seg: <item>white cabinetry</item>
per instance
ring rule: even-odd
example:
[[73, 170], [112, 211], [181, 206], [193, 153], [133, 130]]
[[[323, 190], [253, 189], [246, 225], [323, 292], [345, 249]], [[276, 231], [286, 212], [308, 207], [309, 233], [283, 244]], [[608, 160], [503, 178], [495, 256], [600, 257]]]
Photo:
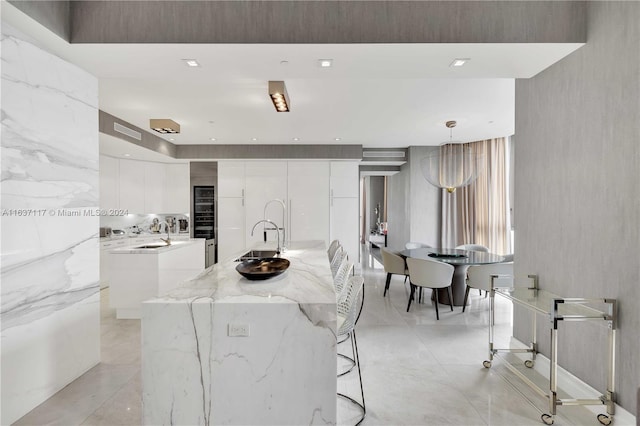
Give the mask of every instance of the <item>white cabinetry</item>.
[[[323, 240], [328, 244], [329, 240], [338, 238], [355, 262], [359, 258], [358, 228], [359, 220], [359, 180], [358, 161], [301, 161], [222, 161], [218, 163], [218, 243], [219, 259], [226, 259], [263, 240], [263, 226], [258, 226], [252, 238], [250, 234], [253, 225], [264, 217], [264, 207], [267, 202], [274, 199], [283, 199], [287, 208], [285, 223], [287, 241]], [[267, 209], [266, 217], [274, 221], [278, 226], [282, 226], [282, 212], [279, 203], [271, 203]], [[268, 239], [275, 242], [275, 231], [268, 231]]]
[[145, 210], [145, 168], [141, 162], [133, 161], [120, 160], [119, 165], [119, 204], [118, 208], [127, 210], [131, 213], [143, 213]]
[[100, 174], [99, 172], [100, 196], [100, 208], [105, 209], [117, 209], [119, 205], [119, 160], [111, 157], [104, 156], [100, 156], [99, 160]]
[[329, 161], [289, 161], [288, 166], [288, 195], [287, 204], [289, 216], [289, 225], [287, 231], [288, 239], [295, 241], [322, 240], [328, 243], [329, 233], [329, 207], [326, 202], [329, 197]]
[[155, 213], [185, 213], [190, 211], [190, 177], [188, 164], [168, 164], [153, 162], [118, 159], [106, 156], [100, 156], [100, 209], [120, 209], [127, 210], [132, 214]]
[[144, 209], [143, 213], [157, 213], [164, 212], [165, 178], [165, 164], [149, 162], [145, 162], [141, 165], [144, 167], [145, 174], [144, 187]]
[[358, 162], [352, 161], [341, 161], [339, 162], [331, 162], [331, 168], [330, 211], [330, 240], [338, 239], [346, 250], [351, 258], [356, 263], [359, 258], [359, 168]]
[[245, 248], [245, 162], [224, 162], [222, 161], [218, 163], [218, 191], [217, 222], [218, 230], [217, 234], [218, 254], [218, 259], [223, 261], [229, 258]]
[[189, 164], [166, 164], [164, 204], [164, 208], [161, 212], [170, 213], [185, 213], [190, 211], [190, 177]]
[[[246, 226], [245, 239], [245, 247], [252, 247], [263, 241], [264, 229], [274, 228], [269, 224], [263, 223], [257, 226], [252, 237], [251, 233], [253, 226], [260, 220], [266, 218], [272, 221], [280, 228], [286, 228], [286, 213], [283, 224], [283, 214], [282, 205], [277, 202], [271, 203], [265, 212], [266, 203], [277, 198], [286, 204], [287, 194], [287, 161], [247, 161], [245, 165], [245, 222]], [[276, 241], [278, 235], [275, 230], [267, 231], [267, 237], [269, 241]], [[282, 231], [280, 237], [282, 240]]]

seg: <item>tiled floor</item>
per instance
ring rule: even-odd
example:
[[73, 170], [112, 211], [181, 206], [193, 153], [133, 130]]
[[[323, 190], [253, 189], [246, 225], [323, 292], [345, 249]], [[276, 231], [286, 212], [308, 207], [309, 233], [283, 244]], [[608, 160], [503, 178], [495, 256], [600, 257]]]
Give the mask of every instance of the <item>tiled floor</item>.
[[[446, 305], [440, 310], [440, 321], [436, 321], [434, 309], [430, 302], [412, 305], [410, 313], [406, 312], [408, 290], [400, 277], [394, 277], [387, 297], [382, 297], [385, 276], [380, 265], [369, 256], [364, 256], [362, 268], [366, 287], [365, 306], [356, 330], [360, 351], [365, 396], [368, 413], [363, 425], [542, 425], [539, 411], [522, 396], [527, 395], [540, 409], [546, 408], [546, 400], [529, 390], [497, 360], [491, 369], [484, 369], [481, 362], [487, 358], [488, 300], [473, 291], [470, 308], [463, 314], [458, 306], [452, 313]], [[19, 425], [141, 425], [140, 322], [136, 320], [116, 320], [114, 310], [108, 308], [108, 291], [102, 291], [102, 362], [18, 421]], [[560, 407], [554, 425], [598, 425], [594, 414], [583, 407]], [[502, 345], [507, 344], [510, 333], [511, 305], [502, 301], [497, 308], [496, 327]], [[339, 391], [359, 397], [359, 387], [356, 374], [352, 373], [339, 379]], [[338, 411], [340, 424], [352, 424], [357, 412], [339, 398]], [[340, 344], [340, 351], [349, 351], [349, 344]], [[616, 418], [616, 425], [624, 424]]]

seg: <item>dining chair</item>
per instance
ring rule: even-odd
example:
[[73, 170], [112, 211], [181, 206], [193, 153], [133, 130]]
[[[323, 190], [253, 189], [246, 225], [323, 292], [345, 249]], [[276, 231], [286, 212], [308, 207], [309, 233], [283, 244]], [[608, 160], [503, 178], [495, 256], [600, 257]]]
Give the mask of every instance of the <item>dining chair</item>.
[[462, 312], [465, 312], [466, 307], [468, 300], [469, 290], [472, 288], [483, 290], [488, 293], [491, 289], [491, 284], [492, 276], [498, 276], [498, 280], [494, 282], [494, 287], [513, 287], [513, 262], [498, 263], [479, 265], [473, 265], [468, 268], [465, 294], [463, 304]]
[[384, 292], [382, 297], [386, 297], [386, 294], [389, 288], [392, 275], [403, 275], [405, 278], [405, 284], [407, 279], [408, 275], [404, 258], [398, 255], [393, 253], [385, 248], [381, 248], [382, 261], [384, 269], [387, 274]]
[[[406, 258], [408, 268], [411, 288], [407, 310], [408, 312], [417, 287], [426, 288], [430, 288], [436, 291], [443, 288], [447, 288], [448, 292], [449, 304], [453, 312], [453, 298], [451, 290], [451, 286], [454, 270], [454, 266], [446, 263], [422, 259], [412, 258]], [[438, 299], [436, 294], [435, 301], [436, 317], [439, 321]]]
[[513, 262], [514, 260], [514, 254], [510, 253], [512, 254], [507, 254], [503, 256], [504, 258], [503, 263], [509, 262]]
[[455, 247], [455, 249], [459, 249], [471, 251], [482, 252], [489, 252], [489, 251], [488, 247], [482, 245], [476, 244], [466, 244]]
[[405, 249], [409, 249], [426, 248], [431, 248], [432, 246], [423, 243], [417, 242], [407, 242], [405, 245]]
[[[337, 393], [338, 396], [348, 401], [358, 407], [362, 410], [362, 414], [355, 426], [360, 424], [364, 419], [366, 415], [366, 407], [363, 389], [361, 369], [356, 334], [356, 325], [360, 315], [364, 298], [364, 279], [360, 276], [352, 276], [348, 281], [345, 286], [343, 294], [337, 301], [337, 329], [336, 338], [345, 337], [342, 341], [349, 337], [351, 338], [352, 354], [353, 358], [338, 353], [338, 356], [342, 356], [353, 361], [354, 364], [357, 368], [361, 394], [361, 403], [355, 399], [343, 393]], [[339, 377], [347, 373], [346, 372], [337, 376]]]

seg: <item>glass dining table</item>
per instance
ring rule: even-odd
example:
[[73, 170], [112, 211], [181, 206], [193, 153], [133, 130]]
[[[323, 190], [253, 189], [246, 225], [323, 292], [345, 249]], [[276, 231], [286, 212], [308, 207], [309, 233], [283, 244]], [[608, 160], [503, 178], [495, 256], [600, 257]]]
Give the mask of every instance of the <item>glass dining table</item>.
[[[474, 265], [499, 263], [504, 261], [504, 257], [496, 254], [484, 252], [471, 251], [458, 249], [436, 248], [418, 248], [414, 249], [407, 249], [396, 252], [405, 258], [413, 258], [438, 261], [450, 264], [455, 267], [452, 282], [452, 287], [453, 305], [462, 307], [466, 285], [466, 273], [469, 266]], [[443, 304], [449, 304], [449, 298], [446, 292], [439, 292], [438, 301]]]

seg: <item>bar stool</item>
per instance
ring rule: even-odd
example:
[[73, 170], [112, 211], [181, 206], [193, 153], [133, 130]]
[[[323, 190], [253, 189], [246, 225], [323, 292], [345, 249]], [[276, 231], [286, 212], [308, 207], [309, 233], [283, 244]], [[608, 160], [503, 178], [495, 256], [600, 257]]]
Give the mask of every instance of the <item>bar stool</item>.
[[351, 336], [352, 351], [354, 363], [357, 368], [360, 385], [362, 404], [353, 398], [342, 393], [337, 393], [337, 396], [346, 400], [362, 409], [362, 415], [355, 426], [358, 426], [364, 419], [366, 415], [366, 407], [362, 382], [361, 368], [359, 358], [355, 328], [356, 324], [361, 312], [364, 300], [364, 279], [360, 276], [354, 276], [349, 278], [345, 286], [344, 291], [337, 304], [337, 337], [344, 336]]
[[331, 242], [331, 243], [327, 251], [329, 261], [332, 261], [336, 251], [341, 246], [340, 241], [336, 239]]
[[330, 266], [333, 277], [335, 278], [338, 269], [342, 263], [342, 262], [346, 257], [347, 259], [347, 254], [345, 250], [344, 250], [342, 246], [339, 246], [335, 253], [333, 258], [331, 261]]

